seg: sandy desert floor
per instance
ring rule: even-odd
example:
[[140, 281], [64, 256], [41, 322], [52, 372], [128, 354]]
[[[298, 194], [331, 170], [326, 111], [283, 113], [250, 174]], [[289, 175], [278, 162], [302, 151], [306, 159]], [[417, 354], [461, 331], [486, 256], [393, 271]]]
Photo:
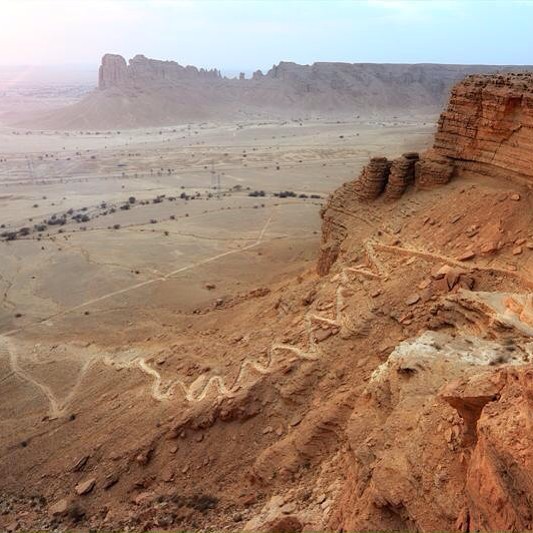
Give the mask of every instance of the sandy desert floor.
[[[320, 206], [330, 191], [353, 177], [370, 154], [386, 153], [386, 146], [401, 146], [406, 151], [424, 146], [433, 130], [432, 122], [333, 123], [319, 120], [307, 123], [196, 124], [169, 129], [114, 132], [53, 133], [0, 130], [0, 224], [4, 233], [26, 227], [33, 231], [26, 237], [0, 243], [0, 333], [26, 329], [45, 320], [50, 324], [66, 314], [82, 316], [87, 312], [106, 313], [106, 323], [134, 320], [151, 309], [185, 313], [237, 291], [264, 285], [286, 272], [301, 269], [313, 259], [317, 249]], [[34, 231], [35, 225], [66, 213], [65, 225], [47, 225], [43, 232]], [[287, 190], [296, 192], [296, 197], [280, 198], [272, 194]], [[131, 196], [136, 199], [129, 210], [121, 209]], [[250, 197], [252, 191], [264, 191], [266, 196]], [[128, 309], [110, 317], [109, 309]], [[71, 219], [78, 212], [86, 223]], [[220, 190], [215, 187], [219, 176]]]

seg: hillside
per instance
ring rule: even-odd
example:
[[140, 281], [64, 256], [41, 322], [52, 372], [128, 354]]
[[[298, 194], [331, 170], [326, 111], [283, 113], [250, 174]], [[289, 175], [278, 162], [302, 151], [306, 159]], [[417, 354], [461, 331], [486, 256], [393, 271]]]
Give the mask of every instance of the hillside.
[[[393, 159], [373, 157], [357, 178], [333, 192], [322, 211], [322, 242], [316, 269], [279, 281], [176, 318], [179, 327], [171, 330], [165, 317], [158, 332], [146, 336], [146, 325], [129, 324], [118, 332], [75, 338], [67, 323], [62, 334], [48, 330], [38, 341], [41, 349], [91, 351], [94, 362], [66, 398], [76, 406], [52, 415], [36, 408], [33, 417], [11, 422], [10, 432], [2, 431], [0, 474], [0, 529], [189, 530], [301, 531], [306, 530], [378, 531], [531, 531], [533, 449], [531, 418], [533, 391], [533, 170], [530, 151], [533, 78], [517, 75], [471, 77], [455, 86], [432, 146], [426, 153], [409, 153]], [[17, 351], [30, 351], [38, 339], [16, 339], [4, 333], [0, 346], [13, 368], [1, 384], [4, 405], [17, 398], [21, 380], [34, 388], [36, 365], [17, 366]], [[148, 317], [152, 328], [158, 324], [156, 315]]]
[[250, 78], [229, 79], [222, 76], [218, 70], [205, 70], [190, 66], [184, 67], [175, 62], [154, 60], [138, 54], [127, 63], [121, 56], [106, 53], [99, 68], [99, 88], [75, 104], [37, 117], [26, 125], [37, 128], [54, 129], [101, 129], [128, 128], [173, 125], [190, 121], [279, 117], [297, 118], [321, 115], [331, 116], [354, 115], [379, 117], [415, 113], [436, 114], [447, 97], [450, 87], [467, 74], [493, 71], [510, 68], [502, 66], [418, 64], [322, 63], [303, 65], [283, 61], [264, 74], [259, 70]]

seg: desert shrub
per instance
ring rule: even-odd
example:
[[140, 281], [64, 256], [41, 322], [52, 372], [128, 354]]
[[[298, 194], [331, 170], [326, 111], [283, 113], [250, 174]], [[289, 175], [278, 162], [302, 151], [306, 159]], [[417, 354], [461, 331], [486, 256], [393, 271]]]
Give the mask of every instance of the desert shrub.
[[11, 231], [7, 232], [5, 232], [1, 234], [1, 238], [2, 237], [7, 241], [13, 241], [17, 239], [17, 232]]

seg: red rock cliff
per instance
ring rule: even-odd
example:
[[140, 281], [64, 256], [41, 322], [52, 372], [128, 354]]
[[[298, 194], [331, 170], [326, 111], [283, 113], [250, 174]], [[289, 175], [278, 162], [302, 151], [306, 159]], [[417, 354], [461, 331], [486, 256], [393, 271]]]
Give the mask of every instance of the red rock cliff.
[[353, 215], [360, 210], [361, 204], [381, 200], [396, 200], [411, 188], [428, 189], [445, 185], [453, 178], [460, 178], [468, 173], [487, 175], [502, 179], [518, 181], [528, 186], [533, 186], [533, 73], [517, 73], [501, 75], [470, 75], [454, 87], [447, 107], [440, 117], [433, 147], [422, 154], [405, 154], [391, 162], [382, 157], [372, 157], [355, 180], [345, 184], [333, 193], [322, 211], [323, 226], [321, 249], [317, 266], [318, 275], [326, 275], [336, 260], [347, 232], [338, 213], [349, 213]]
[[526, 179], [533, 183], [533, 74], [527, 73], [500, 75], [477, 75], [469, 76], [453, 88], [447, 109], [441, 115], [435, 139], [434, 147], [437, 152], [458, 161], [465, 168], [500, 175], [502, 170], [507, 174]]

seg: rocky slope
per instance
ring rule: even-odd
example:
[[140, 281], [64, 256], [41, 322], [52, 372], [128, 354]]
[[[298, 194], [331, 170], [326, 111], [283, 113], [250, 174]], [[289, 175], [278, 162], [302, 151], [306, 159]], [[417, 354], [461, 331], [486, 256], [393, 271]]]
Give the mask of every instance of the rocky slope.
[[[393, 221], [399, 206], [389, 206], [388, 233], [394, 235], [389, 243], [377, 245], [377, 249], [404, 256], [421, 273], [434, 261], [437, 265], [417, 282], [402, 272], [413, 293], [405, 298], [406, 309], [401, 311], [387, 298], [386, 310], [402, 324], [410, 324], [425, 315], [427, 331], [400, 343], [373, 373], [348, 422], [347, 483], [330, 524], [343, 530], [394, 530], [523, 531], [533, 529], [533, 481], [528, 473], [533, 468], [532, 440], [533, 336], [533, 258], [527, 250], [533, 249], [531, 238], [533, 171], [531, 106], [532, 76], [525, 74], [499, 76], [472, 76], [454, 87], [447, 110], [441, 115], [433, 149], [424, 154], [406, 154], [391, 162], [384, 158], [373, 157], [358, 179], [335, 192], [323, 212], [324, 227], [322, 248], [316, 271], [323, 277], [344, 268], [347, 255], [359, 246], [352, 233], [354, 218], [371, 220], [368, 207], [378, 212], [406, 192], [422, 198], [452, 181], [462, 187], [455, 191], [447, 186], [446, 205], [437, 196], [432, 207], [423, 209], [424, 219], [417, 216], [404, 226], [396, 226]], [[375, 252], [366, 256], [376, 267], [381, 263]], [[375, 300], [384, 296], [381, 288], [370, 294]], [[486, 275], [493, 276], [496, 284], [488, 288]], [[514, 191], [512, 183], [520, 183], [525, 189]], [[366, 273], [370, 279], [379, 272]]]
[[94, 128], [98, 129], [168, 125], [194, 120], [261, 117], [297, 117], [320, 114], [337, 115], [393, 115], [414, 112], [435, 113], [447, 97], [450, 87], [467, 74], [494, 71], [508, 68], [504, 66], [450, 65], [426, 64], [315, 63], [309, 66], [283, 61], [264, 74], [260, 71], [255, 72], [251, 79], [245, 79], [244, 73], [237, 79], [224, 78], [217, 69], [207, 70], [189, 66], [184, 67], [173, 61], [160, 61], [137, 55], [127, 63], [120, 55], [105, 54], [100, 67], [98, 89], [78, 103], [37, 118], [30, 126], [46, 128]]
[[[465, 171], [457, 155], [444, 154], [438, 143], [448, 126], [441, 120], [435, 148], [425, 155], [407, 154], [397, 159], [374, 158], [358, 178], [333, 193], [323, 210], [323, 244], [316, 273], [312, 271], [183, 317], [174, 333], [164, 326], [169, 317], [150, 317], [153, 334], [140, 336], [137, 325], [120, 332], [81, 338], [66, 327], [61, 338], [41, 336], [37, 342], [54, 350], [61, 346], [104, 352], [105, 360], [89, 369], [77, 394], [76, 410], [51, 418], [36, 403], [34, 419], [20, 421], [0, 436], [0, 528], [9, 530], [73, 528], [98, 530], [211, 529], [258, 531], [346, 530], [369, 531], [522, 531], [533, 530], [533, 298], [533, 199], [530, 182], [502, 179], [498, 173]], [[26, 344], [7, 339], [0, 346], [14, 360], [17, 350], [30, 350], [38, 339], [27, 338]], [[505, 103], [485, 134], [499, 130], [508, 118]], [[21, 387], [15, 376], [4, 380], [3, 393], [17, 396]], [[464, 116], [464, 125], [477, 123], [475, 117]]]

